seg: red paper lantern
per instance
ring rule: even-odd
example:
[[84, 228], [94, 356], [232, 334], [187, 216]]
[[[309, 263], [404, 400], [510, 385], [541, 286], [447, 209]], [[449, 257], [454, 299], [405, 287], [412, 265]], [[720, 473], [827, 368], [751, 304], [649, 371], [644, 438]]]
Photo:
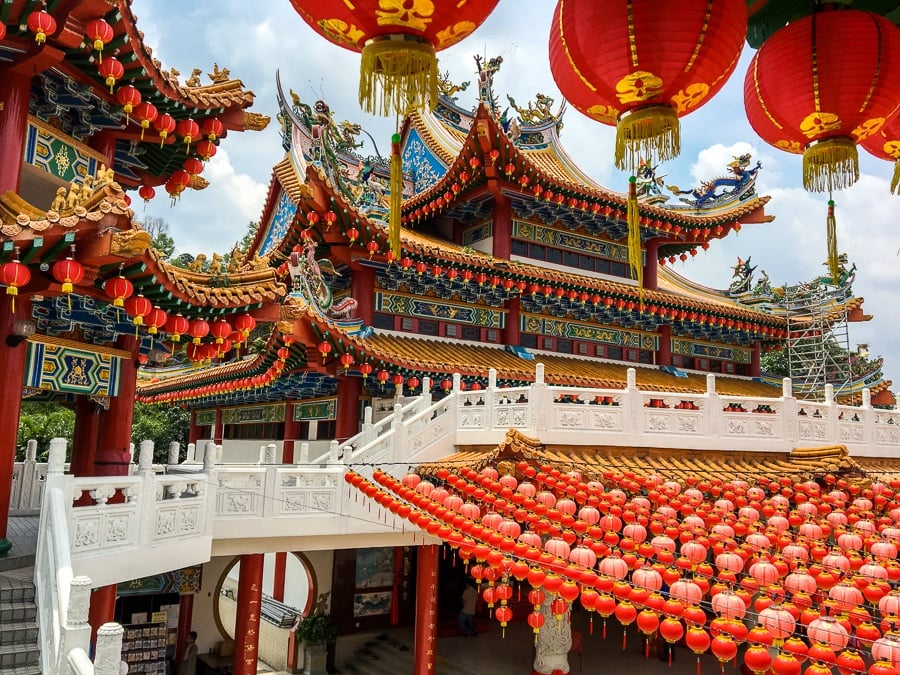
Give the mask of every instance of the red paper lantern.
[[206, 118], [200, 126], [200, 133], [211, 142], [216, 140], [221, 137], [225, 129], [223, 123], [218, 118], [212, 117], [214, 118]]
[[30, 31], [35, 34], [35, 42], [42, 46], [46, 41], [47, 36], [55, 33], [57, 25], [56, 21], [50, 14], [43, 10], [37, 10], [30, 13], [27, 18], [27, 26]]
[[370, 363], [363, 363], [359, 365], [359, 370], [362, 375], [364, 380], [366, 379], [369, 374], [371, 374], [373, 367]]
[[154, 105], [148, 102], [141, 102], [134, 106], [134, 116], [141, 126], [141, 140], [143, 140], [145, 130], [149, 128], [150, 124], [155, 122], [158, 117], [158, 110]]
[[873, 13], [858, 10], [822, 11], [794, 20], [767, 39], [755, 55], [747, 71], [744, 88], [745, 106], [750, 124], [761, 138], [777, 148], [803, 155], [803, 181], [807, 190], [822, 192], [849, 187], [859, 178], [856, 144], [876, 134], [897, 108], [896, 93], [900, 88], [900, 29], [887, 19]]
[[174, 118], [167, 113], [161, 113], [152, 122], [159, 135], [161, 148], [169, 134], [176, 130], [176, 122]]
[[105, 82], [112, 94], [116, 82], [124, 75], [124, 65], [113, 57], [109, 57], [106, 61], [102, 61], [99, 65], [98, 70], [101, 76], [105, 78]]
[[248, 314], [242, 314], [235, 317], [234, 322], [234, 328], [240, 333], [242, 340], [246, 340], [250, 333], [256, 326], [256, 322], [255, 318]]
[[194, 139], [197, 138], [200, 133], [200, 128], [196, 121], [190, 118], [177, 121], [176, 128], [176, 133], [183, 138], [185, 145], [189, 146]]
[[104, 290], [107, 296], [113, 300], [113, 306], [118, 307], [123, 307], [125, 300], [132, 296], [134, 289], [133, 284], [127, 279], [121, 275], [105, 281]]
[[52, 268], [52, 273], [55, 279], [61, 283], [61, 291], [66, 294], [73, 292], [73, 285], [82, 281], [84, 277], [84, 269], [82, 265], [71, 257], [68, 257], [63, 260], [57, 261]]
[[881, 127], [878, 132], [861, 141], [861, 146], [874, 156], [885, 160], [894, 162], [894, 170], [890, 186], [891, 192], [895, 194], [900, 194], [900, 117], [895, 116]]
[[706, 0], [687, 0], [675, 4], [644, 0], [634, 0], [630, 3], [589, 0], [567, 0], [557, 3], [550, 35], [550, 64], [554, 80], [567, 100], [586, 115], [606, 124], [617, 126], [616, 163], [619, 168], [634, 168], [639, 157], [652, 157], [664, 161], [676, 157], [680, 150], [679, 117], [691, 112], [709, 100], [725, 83], [737, 64], [747, 30], [746, 2], [735, 0], [711, 3]]
[[31, 278], [31, 273], [27, 266], [17, 259], [6, 263], [0, 266], [0, 283], [6, 286], [6, 294], [14, 297], [18, 295], [18, 289], [28, 284]]
[[112, 26], [101, 18], [91, 20], [87, 25], [85, 32], [88, 41], [92, 43], [93, 49], [99, 53], [99, 60], [102, 64], [102, 53], [105, 45], [109, 43], [115, 35]]
[[142, 97], [138, 89], [131, 85], [124, 85], [117, 90], [116, 94], [116, 98], [119, 104], [123, 106], [123, 110], [127, 116], [131, 114], [136, 106], [141, 103]]
[[187, 333], [192, 337], [192, 344], [199, 345], [202, 338], [206, 337], [210, 331], [210, 326], [208, 322], [201, 318], [191, 319], [189, 323]]
[[142, 185], [139, 189], [138, 193], [141, 198], [147, 203], [154, 198], [156, 193], [154, 187], [147, 185]]
[[202, 140], [196, 144], [196, 152], [202, 161], [207, 161], [217, 153], [217, 146], [212, 141], [206, 140]]
[[203, 169], [203, 162], [199, 159], [195, 157], [190, 157], [184, 161], [183, 168], [191, 177], [202, 173]]
[[129, 297], [124, 304], [126, 312], [133, 317], [132, 323], [137, 327], [144, 324], [144, 319], [153, 309], [152, 303], [145, 297], [141, 294]]
[[454, 45], [474, 31], [486, 18], [497, 4], [497, 0], [469, 0], [463, 3], [435, 3], [430, 0], [356, 0], [352, 3], [341, 0], [291, 0], [293, 6], [303, 19], [319, 34], [339, 46], [362, 53], [359, 100], [366, 113], [405, 115], [409, 108], [433, 107], [437, 101], [437, 64], [435, 52]]
[[168, 317], [167, 313], [159, 307], [154, 307], [148, 314], [145, 322], [148, 327], [148, 333], [154, 335], [158, 333], [158, 329], [163, 327], [167, 324]]
[[213, 322], [210, 327], [210, 334], [215, 340], [216, 344], [221, 344], [228, 335], [233, 331], [231, 326], [225, 319], [220, 319]]
[[189, 331], [189, 321], [179, 313], [168, 318], [165, 324], [165, 330], [174, 344], [180, 342], [181, 336]]
[[340, 356], [339, 360], [341, 364], [344, 368], [345, 373], [348, 371], [349, 367], [353, 364], [354, 360], [353, 355], [348, 352], [346, 352]]

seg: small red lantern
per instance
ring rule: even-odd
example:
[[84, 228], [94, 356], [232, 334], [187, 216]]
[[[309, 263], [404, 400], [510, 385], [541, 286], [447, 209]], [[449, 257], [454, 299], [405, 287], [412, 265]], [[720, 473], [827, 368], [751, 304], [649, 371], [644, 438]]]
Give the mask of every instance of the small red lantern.
[[15, 310], [14, 300], [18, 293], [18, 289], [28, 284], [31, 278], [31, 273], [27, 266], [22, 263], [17, 258], [0, 266], [0, 282], [6, 286], [6, 294], [12, 297], [12, 309]]
[[405, 379], [403, 375], [399, 373], [395, 373], [391, 378], [391, 380], [395, 387], [400, 388], [404, 385], [404, 379]]
[[211, 142], [216, 140], [221, 137], [224, 131], [224, 125], [217, 117], [204, 119], [200, 127], [200, 133]]
[[323, 340], [316, 346], [323, 359], [327, 357], [327, 356], [332, 350], [332, 345], [327, 341]]
[[201, 318], [198, 318], [190, 320], [187, 333], [192, 337], [192, 343], [196, 345], [200, 344], [202, 338], [206, 337], [210, 331], [210, 326], [208, 322]]
[[140, 197], [144, 200], [145, 204], [154, 198], [156, 193], [154, 187], [147, 185], [142, 185], [139, 189], [138, 193]]
[[88, 40], [92, 43], [93, 49], [99, 53], [99, 60], [102, 64], [102, 54], [104, 47], [114, 38], [114, 32], [111, 25], [101, 18], [91, 20], [87, 25], [85, 33]]
[[201, 174], [203, 170], [203, 162], [199, 159], [195, 157], [190, 157], [183, 162], [183, 169], [192, 177]]
[[132, 296], [134, 291], [133, 284], [127, 279], [121, 275], [105, 281], [104, 290], [107, 296], [113, 300], [113, 306], [120, 308], [124, 306], [124, 301]]
[[30, 13], [27, 18], [27, 26], [30, 31], [35, 34], [35, 42], [40, 45], [44, 44], [48, 35], [52, 35], [56, 30], [57, 25], [56, 21], [50, 14], [43, 10], [37, 10]]
[[211, 324], [210, 329], [210, 334], [215, 340], [216, 344], [221, 344], [228, 335], [233, 331], [231, 326], [225, 319], [218, 319]]
[[419, 387], [420, 381], [418, 377], [412, 376], [407, 381], [407, 385], [410, 390], [414, 390]]
[[378, 372], [376, 377], [381, 384], [384, 385], [390, 377], [390, 373], [386, 370], [382, 370]]
[[98, 70], [101, 76], [105, 78], [105, 82], [112, 94], [116, 82], [124, 75], [124, 67], [118, 60], [110, 56], [107, 60], [100, 63]]
[[134, 116], [141, 126], [141, 140], [143, 140], [145, 130], [149, 128], [150, 124], [155, 122], [158, 117], [158, 110], [154, 105], [148, 102], [142, 102], [134, 106]]
[[152, 335], [157, 334], [159, 329], [164, 327], [167, 323], [168, 317], [167, 313], [160, 308], [155, 306], [148, 314], [145, 322], [148, 327], [148, 333]]
[[176, 127], [176, 133], [183, 138], [185, 145], [189, 146], [193, 140], [200, 134], [200, 128], [196, 121], [190, 118], [189, 118], [178, 121]]
[[116, 98], [119, 104], [123, 106], [123, 110], [128, 116], [133, 112], [135, 107], [141, 103], [142, 97], [140, 91], [132, 85], [124, 85], [117, 90], [116, 94]]
[[160, 147], [162, 147], [170, 133], [174, 132], [176, 128], [176, 122], [174, 118], [167, 113], [161, 113], [153, 121], [153, 125], [159, 134], [160, 142]]
[[354, 363], [354, 359], [353, 355], [348, 352], [346, 352], [340, 356], [339, 360], [341, 364], [344, 368], [345, 374], [346, 374], [350, 366]]
[[145, 297], [141, 294], [129, 297], [124, 304], [126, 312], [133, 317], [132, 323], [137, 327], [145, 324], [144, 319], [153, 309], [152, 303]]
[[373, 367], [370, 363], [365, 362], [360, 364], [359, 370], [362, 375], [364, 380], [371, 374]]
[[240, 334], [241, 338], [241, 342], [245, 341], [249, 335], [249, 334], [256, 326], [256, 321], [254, 317], [248, 314], [241, 314], [234, 318], [234, 327]]
[[196, 150], [198, 155], [203, 162], [207, 161], [217, 153], [217, 146], [212, 141], [204, 140], [197, 143]]
[[61, 291], [65, 294], [70, 294], [73, 290], [73, 285], [82, 281], [84, 277], [84, 267], [70, 256], [62, 260], [57, 261], [52, 268], [52, 273], [55, 279], [61, 283]]
[[182, 335], [186, 333], [189, 329], [189, 321], [179, 313], [168, 318], [165, 324], [165, 329], [173, 343], [179, 343]]
[[352, 245], [359, 237], [359, 230], [355, 227], [349, 227], [346, 233], [349, 241]]
[[379, 247], [377, 242], [373, 239], [366, 244], [366, 248], [369, 254], [370, 260], [374, 254], [378, 252]]

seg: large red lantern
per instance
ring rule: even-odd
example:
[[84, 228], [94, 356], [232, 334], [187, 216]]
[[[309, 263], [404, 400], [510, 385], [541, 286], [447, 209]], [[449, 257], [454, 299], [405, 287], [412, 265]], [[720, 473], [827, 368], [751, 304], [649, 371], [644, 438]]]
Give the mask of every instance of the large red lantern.
[[145, 322], [148, 328], [148, 333], [152, 335], [156, 335], [159, 329], [166, 325], [168, 318], [167, 313], [162, 309], [160, 307], [154, 306], [147, 316]]
[[121, 275], [105, 281], [104, 290], [107, 296], [113, 300], [113, 306], [120, 308], [124, 306], [124, 301], [133, 295], [134, 289], [133, 284], [127, 279]]
[[133, 317], [132, 321], [136, 328], [144, 324], [144, 319], [153, 309], [152, 303], [145, 297], [141, 294], [129, 297], [125, 302], [125, 311]]
[[169, 134], [176, 130], [176, 122], [174, 118], [167, 113], [161, 113], [153, 121], [153, 125], [159, 134], [160, 140], [160, 148], [164, 144]]
[[220, 319], [212, 322], [210, 329], [210, 334], [215, 340], [216, 344], [221, 344], [228, 336], [233, 331], [231, 326], [225, 319]]
[[189, 321], [188, 329], [188, 333], [192, 338], [192, 343], [196, 345], [200, 344], [202, 338], [206, 337], [209, 334], [210, 326], [208, 322], [201, 318], [197, 318]]
[[42, 46], [46, 41], [47, 35], [51, 35], [56, 32], [57, 23], [53, 16], [42, 10], [36, 10], [29, 14], [26, 21], [28, 29], [35, 34], [35, 42]]
[[145, 204], [154, 198], [156, 193], [154, 187], [147, 185], [142, 185], [138, 191], [140, 197], [144, 200]]
[[126, 114], [126, 116], [130, 115], [141, 102], [142, 98], [140, 91], [132, 85], [124, 85], [117, 90], [116, 94], [116, 98], [119, 104], [123, 106], [123, 110]]
[[182, 335], [188, 332], [189, 328], [189, 321], [180, 314], [176, 314], [169, 317], [165, 324], [165, 331], [169, 334], [170, 338], [173, 343], [179, 343]]
[[862, 141], [861, 145], [874, 156], [885, 160], [894, 162], [894, 170], [890, 186], [891, 192], [895, 194], [900, 194], [900, 117], [896, 116], [889, 121], [876, 133]]
[[152, 103], [146, 102], [141, 102], [134, 106], [134, 116], [140, 125], [141, 127], [141, 140], [143, 140], [145, 130], [149, 128], [150, 124], [155, 122], [159, 114], [157, 109]]
[[704, 104], [721, 89], [736, 66], [743, 46], [747, 25], [746, 3], [739, 0], [712, 2], [705, 0], [688, 0], [677, 3], [660, 3], [654, 0], [633, 0], [627, 3], [613, 0], [559, 0], [554, 15], [550, 37], [550, 61], [553, 77], [566, 99], [589, 117], [617, 127], [616, 164], [621, 168], [634, 169], [639, 157], [663, 160], [675, 158], [680, 152], [679, 118]]
[[184, 139], [184, 143], [189, 146], [193, 140], [200, 134], [200, 127], [193, 119], [187, 118], [178, 122], [176, 126], [176, 133]]
[[73, 290], [73, 285], [80, 282], [84, 277], [84, 267], [70, 256], [62, 260], [57, 261], [52, 268], [52, 273], [55, 279], [61, 283], [61, 291], [65, 294], [70, 294]]
[[495, 7], [498, 0], [468, 0], [464, 2], [436, 3], [432, 0], [356, 0], [352, 3], [341, 0], [291, 0], [293, 6], [303, 19], [318, 33], [339, 46], [362, 53], [359, 101], [366, 112], [385, 115], [406, 113], [408, 109], [435, 105], [437, 100], [437, 63], [435, 52], [453, 45], [469, 35], [481, 24]]
[[225, 129], [223, 123], [217, 118], [214, 117], [205, 119], [200, 126], [200, 134], [210, 141], [214, 141], [221, 137]]
[[110, 56], [106, 61], [102, 61], [99, 65], [98, 70], [101, 76], [104, 77], [106, 84], [109, 88], [111, 94], [116, 83], [124, 74], [124, 66], [116, 59]]
[[88, 40], [92, 43], [93, 49], [99, 53], [98, 58], [100, 63], [102, 63], [102, 53], [105, 45], [109, 43], [115, 35], [112, 26], [103, 19], [94, 19], [87, 23], [85, 34]]
[[196, 148], [197, 153], [201, 160], [206, 161], [215, 155], [217, 150], [216, 144], [208, 140], [204, 140], [197, 143]]
[[15, 309], [14, 303], [15, 298], [18, 294], [18, 289], [28, 284], [31, 278], [31, 273], [27, 266], [15, 259], [0, 266], [0, 283], [6, 286], [6, 294], [12, 296], [12, 304], [13, 312]]
[[[851, 186], [859, 177], [857, 144], [876, 134], [897, 109], [897, 92], [900, 88], [900, 30], [889, 20], [873, 13], [856, 10], [831, 10], [819, 12], [793, 21], [770, 37], [753, 57], [745, 77], [744, 92], [745, 107], [750, 124], [761, 138], [777, 148], [803, 155], [803, 183], [808, 191], [829, 192]], [[833, 280], [838, 278], [838, 256], [833, 204], [829, 202], [828, 225], [828, 265]]]

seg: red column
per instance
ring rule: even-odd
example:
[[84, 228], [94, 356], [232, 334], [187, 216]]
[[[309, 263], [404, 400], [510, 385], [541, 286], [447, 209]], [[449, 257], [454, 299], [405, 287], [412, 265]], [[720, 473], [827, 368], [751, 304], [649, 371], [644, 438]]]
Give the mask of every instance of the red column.
[[437, 628], [437, 604], [438, 558], [439, 547], [435, 545], [427, 545], [418, 547], [416, 590], [416, 608], [414, 646], [414, 668], [413, 675], [433, 675], [435, 667]]
[[[17, 298], [14, 314], [12, 310], [12, 304], [9, 297], [0, 296], [0, 363], [3, 369], [3, 376], [0, 380], [0, 458], [0, 558], [10, 550], [11, 545], [7, 538], [9, 507], [16, 450], [18, 427], [27, 350], [27, 344], [22, 342], [12, 347], [6, 340], [15, 319], [31, 316], [31, 302], [29, 296], [21, 296]], [[0, 162], [0, 174], [4, 170]], [[1, 120], [4, 113], [0, 113]]]
[[507, 304], [507, 311], [504, 336], [504, 343], [507, 345], [520, 346], [520, 299], [518, 295], [510, 298]]
[[70, 469], [73, 476], [94, 476], [94, 465], [97, 448], [100, 415], [96, 404], [86, 396], [79, 396], [76, 401], [75, 410], [75, 420]]
[[658, 327], [659, 343], [659, 348], [656, 354], [656, 365], [663, 366], [668, 366], [672, 364], [671, 351], [671, 326], [667, 324]]
[[0, 68], [0, 131], [0, 195], [10, 190], [18, 192], [26, 135], [28, 106], [30, 91], [31, 77], [20, 73], [13, 73], [7, 68]]
[[100, 414], [96, 461], [95, 475], [123, 475], [127, 474], [128, 455], [130, 448], [137, 372], [136, 359], [137, 342], [132, 335], [119, 335], [116, 344], [117, 348], [127, 351], [131, 355], [121, 360], [119, 391], [117, 396], [111, 397], [109, 408]]
[[91, 147], [107, 158], [107, 167], [112, 166], [114, 159], [116, 138], [114, 132], [108, 129], [104, 129], [96, 133], [91, 137], [90, 142]]
[[360, 267], [353, 270], [351, 278], [351, 295], [357, 302], [356, 316], [366, 325], [372, 325], [373, 319], [374, 303], [375, 295], [374, 291], [375, 285], [375, 269], [367, 267]]
[[233, 675], [257, 675], [259, 626], [263, 576], [264, 554], [245, 554], [240, 557], [240, 565], [235, 626], [235, 648], [233, 666]]
[[284, 429], [283, 452], [282, 463], [286, 464], [290, 464], [294, 463], [294, 457], [295, 443], [298, 439], [300, 432], [301, 425], [299, 421], [294, 421], [294, 411], [295, 403], [292, 399], [286, 402]]
[[650, 290], [658, 290], [658, 239], [650, 239], [644, 244], [645, 262], [643, 269], [643, 288]]
[[276, 552], [274, 563], [274, 575], [272, 597], [279, 602], [284, 602], [285, 583], [287, 552]]
[[493, 241], [492, 254], [495, 259], [500, 260], [509, 260], [511, 252], [512, 220], [512, 213], [510, 199], [501, 196], [495, 198], [494, 202], [493, 217]]
[[761, 365], [760, 361], [761, 355], [761, 344], [759, 340], [753, 342], [751, 353], [751, 360], [748, 375], [752, 377], [759, 377], [761, 370]]
[[362, 391], [362, 378], [338, 376], [336, 436], [338, 440], [343, 441], [359, 433], [359, 402]]
[[114, 584], [109, 585], [93, 589], [90, 599], [89, 616], [89, 623], [91, 627], [91, 643], [96, 643], [97, 629], [105, 623], [113, 622], [115, 618], [115, 609], [117, 594], [117, 586]]
[[192, 621], [193, 603], [194, 595], [192, 593], [180, 595], [180, 601], [175, 662], [180, 665], [184, 654], [185, 641], [192, 626]]
[[216, 445], [221, 445], [223, 441], [223, 437], [224, 433], [222, 411], [220, 407], [216, 407], [215, 416], [212, 432], [212, 438]]
[[192, 409], [190, 415], [190, 422], [188, 440], [188, 444], [192, 443], [196, 444], [200, 436], [200, 426], [196, 424], [197, 413], [197, 409]]

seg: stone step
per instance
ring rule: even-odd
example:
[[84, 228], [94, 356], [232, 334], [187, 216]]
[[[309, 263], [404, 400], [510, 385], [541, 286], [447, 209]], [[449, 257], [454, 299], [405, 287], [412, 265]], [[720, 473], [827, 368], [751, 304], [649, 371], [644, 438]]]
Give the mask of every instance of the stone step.
[[18, 622], [16, 623], [6, 623], [0, 624], [0, 647], [17, 645], [24, 646], [38, 645], [38, 625], [34, 622]]
[[36, 643], [34, 646], [17, 645], [9, 646], [0, 646], [0, 673], [5, 673], [13, 669], [25, 669], [20, 672], [27, 673], [40, 673], [40, 650]]
[[0, 604], [0, 625], [25, 622], [36, 622], [37, 610], [34, 602], [14, 602], [12, 603], [4, 603]]
[[35, 596], [35, 589], [32, 581], [33, 575], [33, 568], [22, 568], [5, 572], [0, 572], [0, 604], [13, 603], [34, 602]]
[[[363, 647], [356, 652], [350, 662], [346, 664], [342, 672], [348, 675], [396, 675], [412, 672], [414, 664], [414, 653], [411, 646], [384, 634], [366, 643]], [[456, 665], [444, 658], [437, 657], [435, 671], [436, 675], [480, 675], [466, 668]]]

